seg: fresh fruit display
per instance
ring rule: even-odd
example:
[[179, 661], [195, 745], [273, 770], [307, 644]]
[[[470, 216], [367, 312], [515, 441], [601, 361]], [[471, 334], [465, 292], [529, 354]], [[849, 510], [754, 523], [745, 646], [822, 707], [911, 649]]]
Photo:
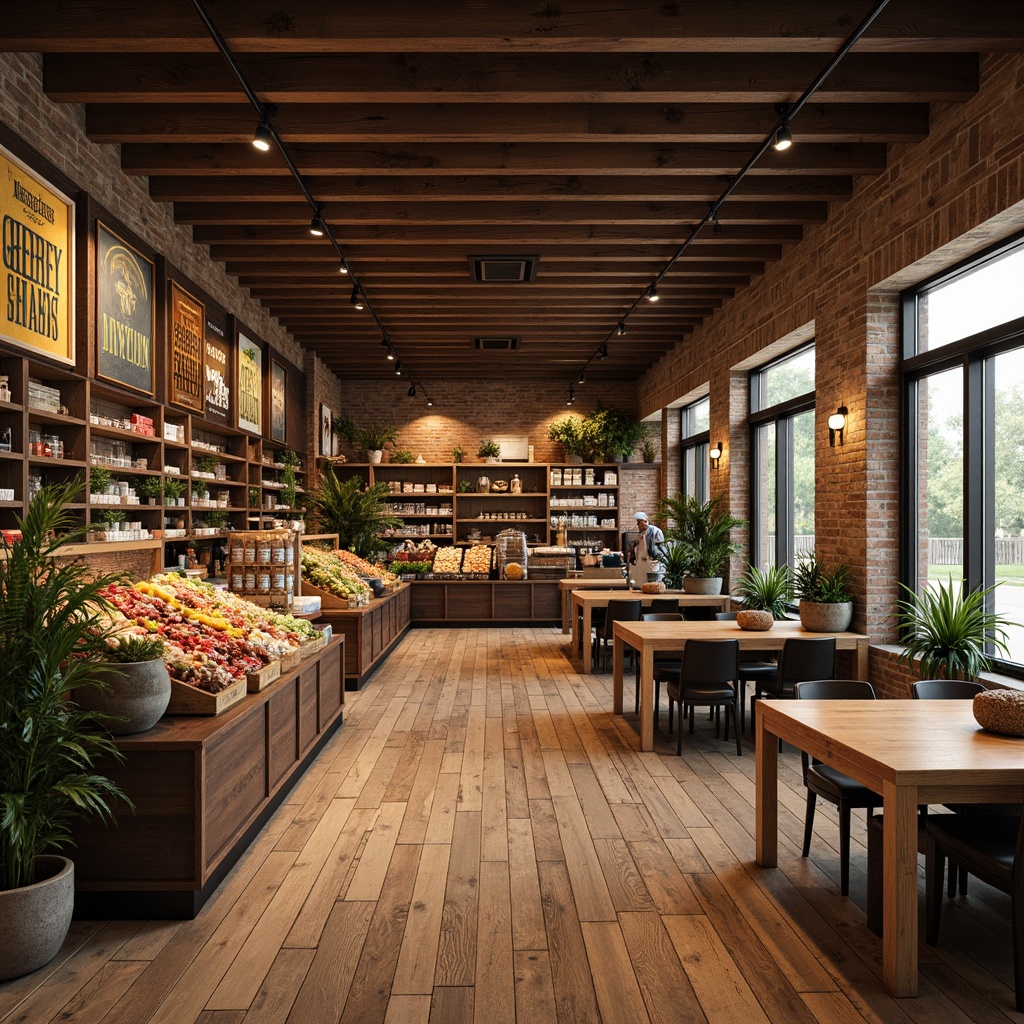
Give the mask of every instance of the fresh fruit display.
[[450, 546], [438, 548], [433, 561], [433, 572], [438, 573], [459, 573], [462, 563], [462, 549]]
[[304, 545], [302, 553], [302, 568], [303, 578], [320, 589], [345, 599], [354, 599], [359, 603], [367, 603], [372, 595], [371, 589], [360, 577], [354, 568], [340, 559], [331, 552]]
[[355, 569], [359, 576], [366, 578], [380, 578], [386, 583], [393, 583], [397, 581], [397, 577], [379, 564], [371, 563], [344, 549], [337, 549], [333, 553], [339, 560]]
[[477, 545], [466, 550], [463, 560], [463, 573], [489, 573], [491, 566], [493, 549], [487, 545]]

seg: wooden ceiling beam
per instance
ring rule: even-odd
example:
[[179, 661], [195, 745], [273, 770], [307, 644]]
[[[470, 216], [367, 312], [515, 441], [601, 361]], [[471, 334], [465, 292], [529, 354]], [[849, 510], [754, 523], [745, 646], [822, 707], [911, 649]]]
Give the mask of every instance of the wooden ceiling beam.
[[[487, 4], [425, 5], [417, 0], [387, 0], [360, 7], [326, 4], [319, 0], [292, 0], [285, 11], [277, 0], [248, 0], [246, 4], [218, 5], [212, 13], [219, 30], [236, 53], [599, 52], [662, 52], [671, 53], [756, 51], [830, 53], [838, 49], [865, 11], [840, 0], [824, 0], [811, 4], [797, 0], [777, 0], [771, 4], [667, 4], [652, 0], [628, 0], [612, 5], [596, 0], [575, 0], [557, 5], [520, 4], [510, 0]], [[39, 50], [58, 52], [215, 52], [213, 43], [200, 20], [181, 7], [180, 0], [106, 0], [99, 18], [94, 0], [36, 0], [31, 4], [10, 4], [4, 14], [5, 48], [10, 51]], [[1004, 50], [1024, 45], [1024, 25], [1018, 0], [977, 0], [966, 8], [960, 0], [904, 0], [884, 11], [858, 46], [862, 52]]]
[[[401, 266], [394, 264], [361, 262], [357, 268], [359, 278], [364, 284], [385, 290], [422, 292], [441, 288], [458, 291], [488, 287], [501, 288], [505, 285], [483, 285], [469, 281], [466, 264], [442, 272], [418, 269], [411, 263]], [[555, 288], [606, 289], [610, 281], [629, 283], [648, 280], [662, 269], [663, 264], [653, 260], [635, 264], [622, 262], [615, 266], [600, 264], [569, 266], [553, 263], [542, 265], [532, 288]], [[226, 264], [226, 271], [237, 278], [243, 287], [269, 282], [288, 287], [308, 284], [314, 287], [345, 287], [345, 276], [338, 273], [336, 262], [304, 262], [283, 266], [267, 261], [253, 264]], [[712, 265], [702, 268], [675, 266], [667, 281], [667, 285], [676, 284], [691, 287], [743, 285], [753, 276], [763, 272], [763, 262], [737, 261], [732, 264]]]
[[[391, 53], [387, 54], [262, 54], [245, 59], [245, 74], [264, 102], [324, 104], [437, 102], [476, 103], [682, 103], [693, 102], [774, 104], [793, 101], [807, 85], [810, 70], [807, 55], [776, 53], [678, 53], [640, 54], [574, 53], [556, 61], [546, 54]], [[113, 54], [98, 63], [94, 53], [60, 53], [44, 60], [44, 89], [53, 101], [81, 103], [164, 103], [171, 94], [178, 103], [235, 103], [241, 96], [240, 86], [219, 53]], [[974, 53], [853, 53], [829, 76], [815, 97], [821, 102], [951, 102], [967, 100], [978, 88], [978, 59]]]
[[[389, 280], [376, 281], [361, 275], [360, 280], [368, 291], [399, 301], [404, 299], [430, 301], [441, 299], [455, 300], [462, 304], [486, 302], [517, 302], [531, 295], [545, 300], [573, 294], [585, 303], [593, 298], [634, 297], [639, 281], [649, 282], [650, 278], [624, 283], [569, 281], [543, 284], [501, 285], [435, 283], [423, 284], [396, 283]], [[314, 298], [350, 292], [343, 278], [324, 282], [310, 281], [275, 280], [269, 277], [239, 279], [239, 284], [262, 297], [281, 297], [290, 296]], [[733, 296], [735, 289], [717, 279], [713, 283], [693, 284], [669, 276], [659, 286], [660, 298], [703, 296], [728, 298]], [[747, 279], [735, 279], [734, 284], [745, 284]]]
[[[288, 138], [289, 152], [304, 175], [361, 175], [384, 171], [390, 179], [397, 176], [458, 176], [504, 174], [608, 175], [735, 174], [752, 153], [749, 143], [589, 143], [584, 147], [560, 143], [469, 143], [377, 145], [297, 143]], [[238, 142], [188, 143], [166, 138], [157, 143], [126, 142], [122, 147], [122, 167], [126, 173], [143, 175], [232, 176], [239, 174], [291, 177], [278, 151], [259, 153], [247, 139]], [[764, 160], [749, 173], [753, 176], [804, 174], [874, 174], [885, 169], [885, 143], [833, 143], [802, 139], [779, 160]]]
[[[616, 104], [438, 104], [288, 105], [275, 117], [275, 127], [287, 142], [401, 142], [596, 143], [600, 142], [693, 143], [760, 143], [777, 120], [771, 104], [637, 104], [626, 107]], [[86, 131], [92, 141], [106, 143], [178, 141], [200, 143], [250, 142], [258, 118], [247, 103], [202, 105], [192, 108], [178, 103], [142, 104], [89, 104], [86, 109]], [[928, 105], [912, 103], [836, 104], [809, 103], [792, 125], [795, 138], [836, 143], [920, 141], [928, 133]]]

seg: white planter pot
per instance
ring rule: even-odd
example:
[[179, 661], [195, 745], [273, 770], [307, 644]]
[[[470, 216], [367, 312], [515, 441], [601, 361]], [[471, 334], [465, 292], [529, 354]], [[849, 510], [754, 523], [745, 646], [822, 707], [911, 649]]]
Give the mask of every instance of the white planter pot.
[[74, 871], [72, 862], [66, 857], [47, 855], [36, 858], [37, 875], [41, 880], [32, 885], [17, 889], [0, 891], [0, 919], [4, 926], [0, 929], [0, 981], [18, 977], [38, 969], [54, 958], [62, 946], [71, 922], [74, 903]]
[[369, 464], [380, 464], [383, 457], [383, 450], [374, 450], [367, 453]]

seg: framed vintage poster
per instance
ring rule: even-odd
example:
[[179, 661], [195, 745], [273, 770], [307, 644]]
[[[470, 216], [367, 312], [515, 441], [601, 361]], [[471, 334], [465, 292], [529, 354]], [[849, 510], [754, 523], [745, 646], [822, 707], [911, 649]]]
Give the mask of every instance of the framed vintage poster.
[[286, 371], [284, 365], [271, 358], [270, 367], [270, 435], [272, 441], [286, 442]]
[[172, 280], [169, 289], [169, 353], [168, 400], [172, 403], [200, 412], [204, 411], [204, 366], [205, 306]]
[[320, 408], [320, 454], [324, 456], [332, 456], [332, 425], [333, 419], [332, 410], [327, 406], [321, 403]]
[[238, 335], [237, 366], [237, 427], [256, 433], [262, 433], [262, 351], [259, 345], [248, 338], [239, 330]]
[[223, 328], [207, 318], [204, 348], [204, 393], [205, 413], [206, 419], [224, 424], [228, 423], [230, 410], [229, 363], [230, 350]]
[[74, 329], [74, 202], [40, 177], [4, 149], [0, 147], [0, 221], [3, 225], [2, 266], [2, 292], [4, 300], [0, 305], [0, 339], [67, 364], [75, 362]]
[[149, 395], [155, 394], [153, 346], [155, 333], [154, 264], [101, 223], [97, 221], [96, 288], [96, 373], [98, 377]]

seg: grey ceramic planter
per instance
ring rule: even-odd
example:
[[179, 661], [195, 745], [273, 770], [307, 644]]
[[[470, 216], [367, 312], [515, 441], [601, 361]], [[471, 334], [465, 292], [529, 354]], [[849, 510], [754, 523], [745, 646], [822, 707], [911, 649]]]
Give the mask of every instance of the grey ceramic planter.
[[111, 721], [107, 726], [114, 735], [125, 735], [145, 731], [153, 727], [166, 711], [171, 696], [171, 683], [164, 661], [160, 658], [144, 662], [115, 664], [102, 675], [109, 688], [106, 692], [94, 687], [75, 690], [75, 700], [82, 708], [98, 711], [125, 721]]
[[852, 619], [853, 602], [835, 603], [815, 603], [801, 600], [799, 604], [799, 613], [801, 624], [806, 631], [826, 633], [842, 632], [848, 629]]
[[0, 981], [18, 977], [38, 969], [54, 958], [62, 946], [71, 922], [74, 903], [74, 869], [71, 861], [63, 856], [45, 855], [36, 858], [36, 874], [40, 881], [22, 888], [0, 891], [0, 919], [3, 923], [0, 933]]

